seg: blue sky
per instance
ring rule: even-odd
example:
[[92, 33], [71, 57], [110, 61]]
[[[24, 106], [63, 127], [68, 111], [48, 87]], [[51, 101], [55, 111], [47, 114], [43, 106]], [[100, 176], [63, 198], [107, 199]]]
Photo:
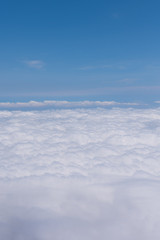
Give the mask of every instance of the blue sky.
[[0, 30], [1, 36], [0, 53], [0, 101], [38, 100], [46, 99], [69, 100], [105, 100], [128, 101], [150, 101], [159, 100], [160, 86], [159, 78], [160, 74], [160, 33], [159, 29], [160, 23], [160, 14], [159, 16], [160, 5], [160, 1], [146, 1], [110, 0], [106, 1], [98, 0], [65, 1], [51, 0], [38, 0], [19, 1], [7, 0], [1, 2], [0, 13]]

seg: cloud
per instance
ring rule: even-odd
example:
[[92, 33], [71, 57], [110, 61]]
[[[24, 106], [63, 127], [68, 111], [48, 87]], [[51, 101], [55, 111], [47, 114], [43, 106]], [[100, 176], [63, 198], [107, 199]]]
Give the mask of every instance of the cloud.
[[43, 61], [39, 60], [28, 60], [30, 61], [25, 61], [25, 64], [29, 67], [36, 69], [40, 69], [44, 67], [44, 65], [45, 65]]
[[113, 65], [101, 65], [95, 66], [89, 65], [91, 66], [85, 66], [78, 69], [83, 70], [89, 70], [96, 69], [100, 69], [113, 68]]
[[123, 64], [117, 64], [115, 65], [111, 64], [108, 64], [104, 65], [92, 65], [84, 66], [78, 69], [81, 70], [89, 70], [104, 69], [112, 69], [125, 70], [126, 68], [126, 63], [125, 65]]
[[140, 104], [136, 103], [123, 103], [112, 101], [79, 101], [73, 102], [65, 101], [61, 101], [45, 100], [47, 101], [38, 102], [38, 101], [20, 102], [0, 102], [0, 107], [1, 109], [10, 108], [14, 109], [15, 108], [42, 108], [46, 107], [59, 108], [78, 108], [82, 107], [86, 108], [93, 107], [99, 107], [118, 106], [136, 106]]
[[71, 107], [44, 111], [0, 111], [0, 157], [1, 161], [0, 170], [0, 187], [1, 191], [0, 198], [0, 237], [5, 240], [15, 240], [19, 239], [28, 240], [74, 239], [97, 240], [113, 239], [128, 240], [153, 239], [158, 240], [160, 236], [159, 229], [160, 196], [159, 191], [160, 180], [159, 176], [160, 168], [159, 162], [160, 148], [160, 109], [112, 108], [114, 109], [81, 107], [73, 109], [71, 103]]

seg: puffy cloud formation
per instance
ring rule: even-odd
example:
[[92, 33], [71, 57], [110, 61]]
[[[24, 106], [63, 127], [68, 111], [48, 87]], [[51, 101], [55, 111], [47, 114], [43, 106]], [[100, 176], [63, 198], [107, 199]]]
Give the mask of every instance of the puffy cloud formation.
[[0, 169], [0, 235], [2, 240], [53, 240], [74, 239], [95, 240], [118, 239], [122, 240], [149, 239], [159, 240], [160, 236], [159, 228], [160, 212], [160, 195], [159, 191], [160, 183], [159, 179], [160, 167], [160, 109], [151, 109], [115, 108], [111, 109], [99, 108], [77, 108], [73, 109], [62, 109], [42, 111], [0, 111], [0, 158], [1, 162]]

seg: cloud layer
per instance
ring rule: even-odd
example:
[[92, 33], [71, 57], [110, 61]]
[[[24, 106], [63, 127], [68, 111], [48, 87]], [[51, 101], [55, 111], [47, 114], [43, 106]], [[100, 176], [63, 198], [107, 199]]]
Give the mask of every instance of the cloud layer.
[[78, 101], [74, 102], [66, 101], [59, 101], [47, 100], [45, 101], [40, 102], [38, 101], [20, 102], [0, 102], [0, 108], [3, 109], [9, 108], [13, 109], [20, 108], [18, 109], [27, 108], [41, 108], [45, 107], [61, 108], [82, 108], [99, 107], [118, 106], [136, 106], [140, 104], [136, 103], [123, 103], [112, 101]]
[[160, 167], [159, 163], [160, 151], [160, 109], [136, 109], [128, 108], [122, 109], [118, 108], [114, 109], [94, 108], [95, 109], [77, 108], [73, 109], [65, 109], [41, 111], [0, 111], [0, 158], [1, 162], [0, 169], [0, 187], [1, 191], [0, 200], [0, 235], [3, 240], [25, 239], [55, 240], [66, 239], [121, 239], [159, 239], [160, 235], [159, 230], [160, 208], [159, 179]]

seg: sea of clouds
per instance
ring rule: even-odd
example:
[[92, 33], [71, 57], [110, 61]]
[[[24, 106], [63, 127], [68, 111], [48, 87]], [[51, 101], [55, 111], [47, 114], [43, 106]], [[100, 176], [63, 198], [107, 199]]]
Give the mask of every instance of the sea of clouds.
[[90, 104], [83, 102], [77, 106], [68, 105], [67, 110], [61, 101], [61, 109], [18, 111], [13, 109], [0, 111], [0, 239], [7, 240], [97, 240], [134, 240], [149, 239], [160, 240], [159, 225], [160, 221], [160, 108], [137, 109], [130, 106], [123, 108], [117, 104], [110, 109], [100, 103]]

